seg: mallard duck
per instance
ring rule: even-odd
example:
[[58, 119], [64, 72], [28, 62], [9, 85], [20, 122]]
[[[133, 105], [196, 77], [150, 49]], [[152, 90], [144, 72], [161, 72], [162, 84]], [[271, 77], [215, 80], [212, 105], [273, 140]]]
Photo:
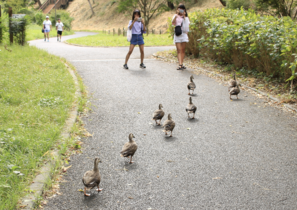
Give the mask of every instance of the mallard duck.
[[[162, 109], [163, 108], [162, 104], [159, 104], [159, 109], [154, 112], [153, 115], [153, 120], [155, 120], [157, 126], [158, 125], [162, 125], [160, 124], [163, 117], [165, 113], [164, 112]], [[157, 120], [159, 120], [159, 123], [157, 123]]]
[[238, 95], [240, 92], [239, 86], [237, 84], [236, 87], [231, 88], [231, 90], [229, 92], [230, 96], [230, 100], [232, 100], [231, 95], [236, 95], [238, 100]]
[[95, 158], [94, 162], [94, 166], [93, 170], [92, 170], [85, 172], [84, 177], [83, 175], [82, 181], [85, 187], [84, 190], [84, 195], [86, 196], [90, 196], [90, 194], [88, 194], [87, 195], [86, 190], [90, 190], [97, 186], [97, 190], [98, 192], [103, 190], [99, 188], [100, 180], [101, 182], [101, 177], [99, 171], [98, 164], [102, 161], [98, 158]]
[[228, 83], [229, 85], [228, 91], [230, 91], [230, 89], [237, 86], [236, 76], [234, 72], [233, 77], [233, 79], [230, 79]]
[[166, 136], [168, 131], [169, 132], [170, 130], [171, 134], [170, 137], [172, 137], [172, 132], [175, 126], [175, 123], [172, 119], [171, 114], [168, 114], [168, 120], [165, 121], [163, 125], [164, 128], [163, 133], [164, 131]]
[[195, 117], [195, 113], [197, 109], [197, 107], [192, 103], [192, 99], [190, 96], [189, 101], [189, 103], [186, 108], [186, 110], [188, 114], [188, 119], [190, 116], [189, 117], [190, 113], [193, 113], [193, 115], [192, 119], [196, 118]]
[[190, 95], [190, 90], [192, 90], [192, 95], [194, 92], [194, 90], [196, 87], [195, 83], [193, 81], [194, 78], [193, 75], [191, 75], [190, 80], [190, 81], [187, 85], [188, 91], [189, 91], [188, 95]]
[[132, 158], [135, 153], [137, 149], [137, 145], [133, 139], [134, 138], [136, 137], [131, 133], [129, 135], [129, 142], [125, 143], [123, 147], [121, 152], [120, 152], [122, 157], [129, 157], [130, 155], [130, 162], [128, 163], [132, 164], [133, 162], [132, 163]]

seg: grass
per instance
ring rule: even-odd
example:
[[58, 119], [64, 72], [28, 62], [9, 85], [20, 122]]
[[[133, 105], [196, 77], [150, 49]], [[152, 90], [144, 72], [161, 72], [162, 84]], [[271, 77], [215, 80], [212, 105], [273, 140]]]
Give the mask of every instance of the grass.
[[[42, 28], [43, 27], [35, 24], [32, 24], [27, 27], [26, 36], [26, 40], [29, 41], [37, 39], [42, 39], [44, 38], [44, 34], [41, 32]], [[50, 37], [55, 37], [57, 36], [57, 32], [54, 26], [53, 29], [50, 33]], [[63, 31], [62, 40], [64, 35], [71, 35], [75, 33], [72, 31]]]
[[10, 52], [0, 45], [0, 110], [0, 172], [0, 209], [15, 209], [18, 201], [26, 192], [25, 188], [30, 184], [38, 169], [43, 163], [46, 158], [46, 154], [58, 140], [66, 119], [68, 118], [68, 112], [74, 100], [75, 86], [72, 78], [61, 59], [35, 47], [26, 46], [22, 47], [18, 46], [9, 46]]
[[[106, 34], [99, 32], [99, 34], [95, 35], [67, 40], [67, 43], [81, 45], [86, 46], [107, 47], [125, 46], [129, 46], [130, 42], [127, 41], [126, 36], [121, 35], [121, 36], [109, 34]], [[144, 34], [144, 38], [145, 46], [166, 46], [173, 45], [173, 40], [169, 36], [169, 34], [160, 34], [162, 35], [156, 34], [149, 34], [148, 36]]]

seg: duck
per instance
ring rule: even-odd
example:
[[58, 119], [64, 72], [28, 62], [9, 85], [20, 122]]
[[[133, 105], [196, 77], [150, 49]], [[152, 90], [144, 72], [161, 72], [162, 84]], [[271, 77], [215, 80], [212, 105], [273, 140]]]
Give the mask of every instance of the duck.
[[193, 113], [193, 115], [192, 119], [196, 118], [195, 117], [195, 113], [197, 109], [197, 108], [192, 102], [192, 97], [189, 98], [189, 103], [186, 108], [186, 110], [188, 114], [188, 119], [190, 117], [190, 113]]
[[192, 90], [192, 94], [194, 93], [194, 90], [196, 87], [195, 83], [193, 81], [194, 78], [192, 74], [190, 77], [190, 81], [187, 85], [188, 91], [189, 91], [188, 95], [191, 95], [190, 92], [190, 90]]
[[[159, 104], [159, 109], [156, 110], [153, 114], [153, 120], [155, 120], [156, 124], [156, 125], [160, 126], [161, 121], [165, 114], [163, 110], [161, 109], [163, 108], [162, 104]], [[156, 121], [159, 120], [159, 123]]]
[[132, 164], [133, 163], [132, 158], [135, 153], [137, 149], [137, 145], [135, 141], [132, 139], [135, 138], [135, 137], [131, 132], [129, 135], [129, 142], [125, 143], [123, 147], [121, 153], [120, 151], [121, 157], [129, 157], [130, 155], [130, 162], [128, 163]]
[[238, 100], [238, 95], [240, 92], [239, 86], [237, 84], [236, 87], [231, 88], [231, 90], [229, 92], [230, 96], [230, 100], [232, 100], [231, 95], [236, 95]]
[[229, 86], [228, 91], [230, 91], [230, 89], [237, 86], [236, 76], [234, 72], [233, 77], [233, 79], [230, 79], [228, 83]]
[[84, 188], [84, 195], [86, 196], [90, 196], [90, 194], [88, 194], [87, 195], [86, 190], [90, 190], [97, 186], [97, 189], [98, 193], [103, 190], [99, 188], [99, 183], [100, 185], [101, 178], [98, 166], [99, 163], [101, 163], [101, 160], [99, 158], [95, 158], [94, 162], [94, 166], [93, 170], [87, 171], [83, 176], [82, 181], [85, 187]]
[[165, 121], [163, 125], [164, 128], [163, 133], [164, 131], [166, 136], [168, 131], [169, 132], [170, 130], [171, 134], [170, 137], [172, 137], [172, 132], [175, 126], [175, 123], [172, 119], [171, 114], [168, 114], [168, 120]]

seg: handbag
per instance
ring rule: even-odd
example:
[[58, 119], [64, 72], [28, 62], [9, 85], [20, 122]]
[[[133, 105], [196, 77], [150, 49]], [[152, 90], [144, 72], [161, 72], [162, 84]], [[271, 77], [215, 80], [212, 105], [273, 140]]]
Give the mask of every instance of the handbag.
[[175, 29], [175, 34], [176, 36], [180, 36], [182, 33], [182, 28], [183, 24], [180, 25], [182, 26], [176, 26]]
[[44, 29], [42, 27], [42, 33], [44, 33]]
[[130, 28], [128, 26], [127, 35], [127, 41], [130, 42], [132, 37], [132, 30], [128, 29]]

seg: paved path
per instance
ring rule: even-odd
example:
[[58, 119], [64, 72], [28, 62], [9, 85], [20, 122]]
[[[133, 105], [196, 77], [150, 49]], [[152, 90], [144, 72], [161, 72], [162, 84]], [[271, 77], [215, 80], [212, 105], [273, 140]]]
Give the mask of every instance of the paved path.
[[[191, 75], [189, 71], [175, 71], [176, 65], [150, 59], [146, 59], [147, 70], [139, 70], [138, 49], [132, 56], [128, 71], [122, 69], [123, 60], [128, 48], [95, 48], [77, 47], [55, 42], [52, 38], [49, 43], [34, 40], [31, 44], [66, 58], [76, 67], [92, 95], [93, 112], [84, 119], [87, 130], [95, 135], [85, 140], [83, 154], [72, 156], [71, 167], [65, 176], [66, 182], [61, 184], [62, 195], [49, 200], [46, 209], [169, 209], [296, 209], [297, 203], [297, 152], [296, 119], [276, 108], [266, 107], [263, 101], [243, 91], [240, 95], [240, 100], [229, 101], [226, 87], [203, 75], [194, 76], [197, 87], [197, 95], [192, 99], [198, 108], [197, 120], [188, 120], [185, 110], [188, 100], [186, 85]], [[100, 157], [103, 162], [99, 165], [102, 178], [103, 191], [98, 194], [93, 190], [93, 195], [87, 199], [77, 190], [83, 188], [81, 180], [84, 171], [92, 169], [94, 157]], [[160, 128], [150, 124], [153, 111], [157, 108], [159, 103], [163, 104], [166, 114], [171, 113], [176, 125], [172, 138], [166, 138]], [[128, 133], [134, 133], [139, 148], [134, 159], [135, 163], [130, 165], [121, 158], [119, 153], [124, 143], [128, 141]], [[154, 52], [172, 47], [153, 47], [144, 49], [148, 58]], [[87, 33], [78, 33], [74, 36], [83, 36]]]

